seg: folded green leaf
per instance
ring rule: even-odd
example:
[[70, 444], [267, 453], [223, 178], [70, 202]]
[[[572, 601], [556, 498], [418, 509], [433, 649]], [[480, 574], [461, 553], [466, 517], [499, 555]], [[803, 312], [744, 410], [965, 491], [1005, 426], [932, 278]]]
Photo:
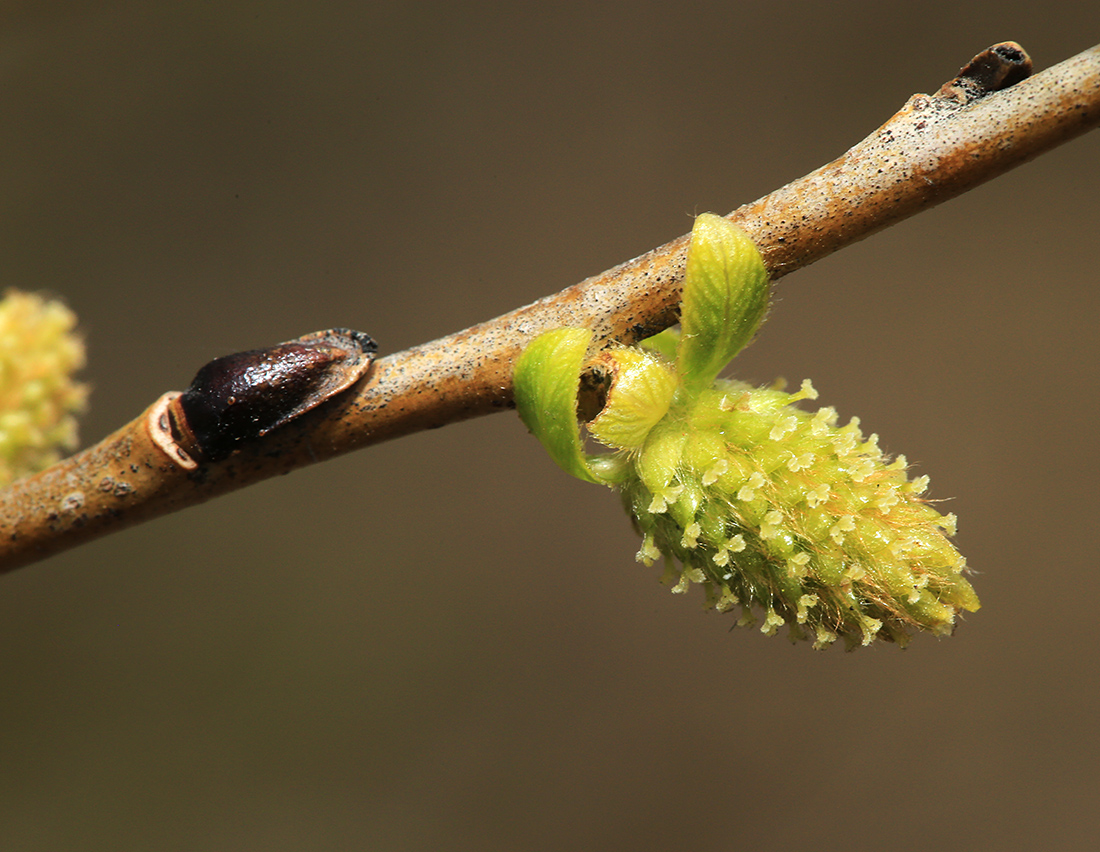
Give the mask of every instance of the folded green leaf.
[[605, 445], [624, 450], [640, 450], [652, 429], [667, 413], [677, 386], [676, 376], [665, 359], [639, 348], [620, 347], [609, 352], [600, 360], [612, 378], [605, 409], [587, 425], [590, 433]]
[[524, 351], [517, 361], [514, 372], [514, 390], [517, 409], [523, 422], [545, 447], [555, 462], [571, 475], [588, 482], [602, 484], [603, 480], [595, 475], [589, 466], [581, 444], [576, 408], [581, 370], [592, 335], [592, 331], [581, 328], [559, 328], [540, 335]]

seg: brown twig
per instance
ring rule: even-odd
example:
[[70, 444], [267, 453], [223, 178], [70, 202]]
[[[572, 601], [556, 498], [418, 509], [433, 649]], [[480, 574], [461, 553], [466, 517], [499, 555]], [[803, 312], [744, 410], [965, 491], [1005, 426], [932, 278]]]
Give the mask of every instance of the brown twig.
[[[688, 237], [683, 237], [550, 297], [448, 337], [380, 359], [362, 382], [306, 415], [242, 447], [227, 458], [187, 469], [163, 451], [166, 424], [154, 407], [101, 442], [0, 493], [0, 570], [9, 570], [99, 536], [327, 458], [402, 435], [510, 408], [512, 362], [530, 339], [545, 330], [566, 325], [593, 328], [597, 345], [613, 340], [633, 342], [675, 323]], [[774, 280], [892, 224], [964, 192], [1100, 124], [1100, 45], [1030, 78], [1030, 61], [1019, 46], [1009, 42], [982, 52], [935, 95], [914, 95], [888, 122], [835, 161], [729, 215], [759, 246]]]

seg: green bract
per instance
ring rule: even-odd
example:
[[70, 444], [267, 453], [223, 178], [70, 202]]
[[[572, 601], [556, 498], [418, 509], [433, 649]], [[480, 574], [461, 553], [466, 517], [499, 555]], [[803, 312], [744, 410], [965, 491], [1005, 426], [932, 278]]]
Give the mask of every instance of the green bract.
[[[766, 312], [769, 281], [760, 255], [746, 235], [723, 218], [707, 214], [697, 218], [689, 250], [681, 311], [681, 332], [665, 331], [634, 348], [616, 347], [587, 360], [591, 331], [564, 327], [539, 336], [521, 355], [515, 370], [515, 395], [520, 416], [561, 467], [580, 479], [616, 487], [643, 538], [637, 559], [650, 565], [663, 555], [674, 593], [700, 583], [710, 604], [721, 611], [741, 607], [740, 625], [752, 623], [760, 610], [767, 635], [786, 623], [794, 638], [808, 638], [820, 649], [843, 637], [849, 646], [871, 643], [877, 636], [904, 644], [912, 627], [950, 634], [959, 610], [976, 611], [980, 602], [963, 574], [966, 562], [948, 540], [955, 527], [954, 515], [942, 515], [921, 498], [928, 477], [908, 480], [904, 456], [891, 461], [877, 447], [877, 436], [863, 437], [856, 418], [841, 427], [831, 407], [808, 413], [792, 404], [818, 395], [807, 380], [796, 394], [716, 378], [720, 370], [751, 340]], [[592, 436], [615, 452], [597, 456], [585, 455], [576, 413], [581, 374], [586, 367], [607, 378], [608, 388], [605, 407], [587, 426]]]

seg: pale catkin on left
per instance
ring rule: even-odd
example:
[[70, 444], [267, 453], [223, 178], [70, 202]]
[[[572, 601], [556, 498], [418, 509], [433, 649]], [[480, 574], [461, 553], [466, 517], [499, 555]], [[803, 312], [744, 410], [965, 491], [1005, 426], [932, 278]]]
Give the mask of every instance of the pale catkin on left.
[[77, 445], [77, 415], [86, 407], [88, 387], [72, 377], [85, 363], [84, 343], [76, 331], [76, 317], [62, 302], [10, 289], [0, 301], [0, 485], [48, 466]]

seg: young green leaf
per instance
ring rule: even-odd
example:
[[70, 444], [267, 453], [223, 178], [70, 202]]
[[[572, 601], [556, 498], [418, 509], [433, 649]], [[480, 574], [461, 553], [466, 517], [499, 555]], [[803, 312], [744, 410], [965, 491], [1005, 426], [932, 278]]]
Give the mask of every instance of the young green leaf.
[[639, 348], [618, 348], [602, 357], [601, 361], [612, 377], [606, 405], [602, 412], [587, 425], [590, 433], [605, 445], [624, 450], [641, 450], [652, 428], [667, 414], [677, 386], [676, 376], [664, 358]]
[[652, 352], [661, 356], [670, 363], [675, 363], [677, 356], [677, 350], [681, 337], [681, 330], [676, 327], [671, 327], [657, 334], [639, 341], [638, 346], [643, 350]]
[[517, 409], [523, 422], [545, 447], [555, 462], [571, 475], [588, 482], [603, 484], [590, 468], [582, 448], [576, 410], [581, 370], [592, 335], [592, 331], [582, 328], [559, 328], [540, 335], [524, 351], [517, 361], [514, 372], [514, 390]]
[[682, 338], [678, 350], [677, 369], [686, 390], [693, 391], [707, 388], [731, 359], [750, 341], [763, 320], [767, 306], [769, 291], [768, 276], [759, 252], [745, 233], [722, 217], [703, 213], [695, 221], [687, 260], [681, 315]]

